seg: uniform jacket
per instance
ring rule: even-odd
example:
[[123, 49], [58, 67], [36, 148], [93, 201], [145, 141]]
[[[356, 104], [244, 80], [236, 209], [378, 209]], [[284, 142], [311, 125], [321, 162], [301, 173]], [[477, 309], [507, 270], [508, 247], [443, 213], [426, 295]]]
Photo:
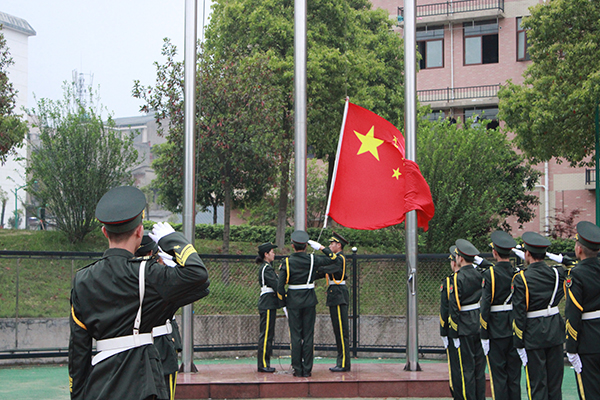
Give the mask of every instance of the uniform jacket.
[[566, 351], [570, 353], [591, 354], [600, 353], [600, 318], [584, 320], [581, 317], [583, 312], [591, 312], [600, 310], [600, 259], [593, 257], [582, 260], [569, 271], [565, 281], [566, 299], [565, 313], [566, 323]]
[[270, 263], [264, 262], [259, 269], [258, 274], [258, 279], [260, 287], [265, 286], [272, 288], [274, 291], [271, 293], [267, 293], [260, 295], [258, 303], [258, 311], [264, 311], [268, 309], [277, 309], [278, 307], [279, 301], [277, 297], [277, 291], [278, 277]]
[[347, 260], [341, 251], [335, 255], [337, 256], [334, 264], [324, 266], [319, 268], [317, 275], [317, 279], [325, 277], [328, 285], [327, 290], [327, 297], [326, 304], [328, 307], [340, 305], [349, 305], [349, 292], [347, 284], [341, 285], [335, 283], [338, 282], [346, 281], [347, 277]]
[[565, 271], [562, 266], [549, 267], [544, 261], [539, 261], [529, 265], [526, 269], [514, 275], [513, 282], [512, 312], [513, 326], [513, 339], [515, 348], [536, 349], [551, 347], [565, 343], [565, 325], [560, 313], [547, 317], [527, 318], [527, 313], [548, 308], [551, 299], [556, 285], [556, 270], [559, 279], [555, 297], [551, 306], [557, 306], [564, 295], [563, 284]]
[[[159, 353], [155, 345], [145, 345], [115, 355], [95, 365], [91, 366], [92, 350], [92, 339], [100, 340], [132, 335], [135, 319], [139, 306], [139, 268], [143, 258], [136, 258], [127, 250], [112, 247], [105, 252], [102, 259], [78, 271], [74, 277], [71, 300], [69, 355], [69, 373], [72, 399], [144, 399], [155, 394], [158, 399], [168, 398]], [[164, 251], [174, 256], [178, 266], [173, 268], [160, 264], [154, 259], [148, 259], [145, 268], [145, 292], [139, 333], [150, 333], [153, 327], [165, 324], [178, 308], [191, 303], [207, 295], [209, 282], [207, 270], [195, 250], [180, 233], [174, 232], [162, 238], [159, 244]]]
[[172, 318], [170, 322], [172, 329], [172, 333], [170, 334], [159, 336], [154, 338], [154, 343], [159, 353], [164, 375], [170, 375], [179, 370], [178, 358], [178, 354], [182, 349], [182, 345], [177, 322]]
[[480, 272], [476, 270], [472, 264], [469, 264], [460, 268], [453, 276], [450, 287], [449, 310], [449, 337], [454, 338], [479, 334], [479, 325], [480, 313], [479, 309], [467, 311], [462, 310], [464, 306], [476, 304], [480, 301], [482, 288], [482, 277]]
[[449, 322], [449, 300], [450, 294], [449, 290], [454, 273], [443, 279], [440, 289], [440, 310], [439, 314], [440, 322], [440, 336], [448, 336], [449, 328], [448, 330]]
[[[283, 260], [279, 272], [277, 291], [279, 299], [283, 301], [288, 308], [302, 308], [315, 306], [318, 302], [314, 289], [298, 289], [286, 290], [286, 285], [301, 285], [309, 283], [313, 283], [316, 278], [317, 270], [322, 266], [334, 263], [337, 257], [329, 248], [325, 247], [322, 251], [327, 257], [321, 257], [310, 255], [305, 252], [295, 252]], [[312, 273], [309, 275], [311, 264], [311, 257], [314, 258]]]
[[506, 304], [511, 304], [512, 297], [511, 286], [515, 270], [511, 263], [506, 261], [502, 261], [493, 266], [489, 267], [483, 274], [482, 293], [480, 312], [481, 339], [495, 339], [512, 337], [511, 318], [511, 311], [490, 312], [491, 305], [498, 306]]

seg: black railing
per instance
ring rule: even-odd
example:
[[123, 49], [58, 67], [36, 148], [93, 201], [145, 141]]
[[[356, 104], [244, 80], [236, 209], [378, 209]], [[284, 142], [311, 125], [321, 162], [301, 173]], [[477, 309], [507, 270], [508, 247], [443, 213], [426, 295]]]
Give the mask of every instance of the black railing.
[[487, 85], [467, 87], [449, 88], [422, 90], [417, 91], [418, 100], [422, 103], [441, 101], [446, 101], [446, 102], [458, 100], [464, 100], [480, 98], [497, 97], [501, 84], [495, 85]]
[[[460, 13], [480, 11], [497, 9], [503, 12], [504, 10], [504, 0], [459, 0], [461, 1], [416, 5], [416, 17], [425, 17], [443, 15], [448, 15]], [[402, 22], [404, 9], [403, 7], [398, 7], [398, 23]]]
[[595, 185], [596, 179], [595, 175], [596, 173], [595, 169], [587, 169], [586, 167], [585, 174], [585, 184], [588, 185]]

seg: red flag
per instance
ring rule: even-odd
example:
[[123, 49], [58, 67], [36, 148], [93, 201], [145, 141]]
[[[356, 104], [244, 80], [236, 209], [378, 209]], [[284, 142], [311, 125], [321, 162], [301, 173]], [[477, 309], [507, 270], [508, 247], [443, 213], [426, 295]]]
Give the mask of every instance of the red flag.
[[418, 226], [426, 230], [435, 210], [429, 186], [421, 174], [417, 164], [413, 161], [405, 159], [404, 138], [401, 132], [389, 122], [368, 110], [354, 104], [347, 102], [344, 120], [339, 143], [327, 214], [338, 223], [348, 228], [371, 230], [383, 228], [403, 222], [408, 211], [417, 210]]

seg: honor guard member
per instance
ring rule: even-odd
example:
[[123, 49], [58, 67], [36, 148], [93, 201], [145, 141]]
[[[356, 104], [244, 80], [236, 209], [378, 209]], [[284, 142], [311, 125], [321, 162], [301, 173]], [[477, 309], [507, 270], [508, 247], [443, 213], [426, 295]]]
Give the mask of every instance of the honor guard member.
[[510, 261], [511, 249], [516, 246], [515, 240], [506, 232], [498, 230], [491, 234], [491, 244], [493, 256], [496, 261], [496, 265], [491, 265], [483, 274], [483, 286], [480, 311], [480, 328], [481, 340], [484, 353], [487, 357], [491, 388], [494, 400], [520, 400], [521, 363], [517, 352], [513, 345], [511, 322], [512, 305], [511, 301], [512, 295], [511, 289], [512, 279], [516, 271]]
[[[315, 275], [319, 267], [333, 263], [337, 257], [330, 249], [325, 247], [321, 250], [327, 257], [316, 257], [305, 252], [309, 236], [305, 231], [297, 230], [291, 236], [294, 253], [284, 259], [280, 268], [277, 291], [279, 299], [287, 306], [291, 345], [291, 363], [296, 377], [310, 377], [313, 364], [313, 353], [314, 327], [316, 316], [316, 307], [318, 303], [314, 288]], [[285, 288], [287, 284], [287, 292]]]
[[485, 359], [481, 345], [479, 330], [480, 311], [479, 311], [482, 288], [482, 276], [473, 263], [475, 257], [480, 253], [469, 241], [459, 238], [456, 242], [455, 259], [460, 268], [453, 276], [450, 289], [449, 308], [449, 337], [453, 339], [459, 357], [460, 373], [460, 387], [454, 387], [455, 396], [458, 392], [459, 397], [468, 400], [485, 400]]
[[563, 290], [564, 270], [562, 266], [549, 267], [544, 261], [547, 249], [551, 244], [548, 239], [535, 232], [525, 232], [523, 235], [525, 264], [529, 266], [515, 275], [513, 279], [512, 315], [513, 341], [525, 369], [528, 398], [536, 400], [562, 399], [561, 390], [564, 366], [563, 349], [565, 324], [559, 313], [558, 305], [564, 294]]
[[[448, 341], [449, 311], [450, 288], [453, 287], [453, 275], [460, 267], [456, 264], [455, 255], [456, 246], [452, 245], [449, 249], [450, 254], [449, 257], [452, 273], [443, 280], [440, 289], [441, 296], [440, 303], [440, 335], [446, 351], [448, 361], [449, 383], [451, 393], [454, 399], [460, 399], [464, 398], [462, 394], [462, 386], [461, 380], [462, 378], [457, 350], [454, 346], [453, 341]], [[455, 393], [454, 386], [461, 389]]]
[[270, 360], [272, 353], [272, 349], [275, 330], [276, 316], [276, 312], [279, 302], [276, 293], [278, 278], [271, 264], [275, 258], [274, 250], [277, 246], [269, 242], [261, 244], [258, 248], [258, 256], [255, 262], [260, 265], [258, 273], [258, 277], [260, 288], [260, 295], [258, 303], [258, 307], [260, 318], [260, 331], [257, 360], [258, 366], [258, 372], [273, 373], [276, 369], [270, 366]]
[[583, 221], [577, 224], [577, 231], [575, 247], [575, 254], [580, 261], [569, 271], [565, 281], [566, 297], [565, 315], [566, 319], [566, 349], [568, 358], [574, 368], [580, 399], [600, 399], [600, 350], [600, 261], [597, 256], [600, 249], [600, 228], [591, 222]]
[[[137, 188], [125, 186], [112, 189], [101, 198], [96, 209], [96, 218], [104, 225], [102, 230], [109, 243], [109, 248], [100, 260], [78, 271], [74, 277], [71, 295], [69, 358], [69, 375], [71, 398], [88, 400], [112, 398], [133, 400], [152, 399], [169, 399], [159, 353], [153, 342], [152, 329], [163, 324], [180, 307], [205, 296], [208, 292], [208, 273], [202, 261], [191, 244], [168, 224], [157, 223], [149, 235], [162, 249], [176, 260], [177, 266], [172, 268], [159, 264], [156, 259], [134, 258], [134, 253], [141, 244], [143, 229], [141, 223], [146, 202], [144, 194]], [[92, 358], [92, 342], [96, 340], [98, 353]]]
[[[332, 236], [329, 240], [329, 248], [338, 256], [334, 264], [320, 268], [318, 272], [318, 278], [325, 277], [327, 282], [327, 298], [326, 305], [329, 307], [331, 320], [335, 338], [337, 350], [336, 366], [328, 369], [333, 372], [343, 372], [350, 371], [349, 325], [348, 320], [349, 292], [346, 285], [347, 273], [347, 261], [342, 252], [344, 247], [349, 242], [339, 234], [334, 232]], [[322, 246], [318, 243], [310, 240], [309, 243], [315, 250], [321, 250]]]

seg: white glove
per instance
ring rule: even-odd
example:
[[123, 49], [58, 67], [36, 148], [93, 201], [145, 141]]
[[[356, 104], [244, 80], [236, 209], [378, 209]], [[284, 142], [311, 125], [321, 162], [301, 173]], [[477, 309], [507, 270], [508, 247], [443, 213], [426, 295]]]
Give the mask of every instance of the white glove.
[[442, 342], [443, 340], [444, 348], [447, 349], [448, 347], [448, 337], [446, 336], [441, 336]]
[[523, 366], [526, 366], [528, 361], [527, 354], [525, 348], [518, 348], [516, 349], [522, 362]]
[[573, 368], [577, 374], [580, 374], [582, 370], [582, 363], [579, 354], [575, 353], [567, 353], [567, 357]]
[[483, 350], [484, 355], [487, 356], [489, 352], [489, 339], [481, 339], [481, 342]]
[[483, 258], [478, 256], [475, 256], [474, 258], [474, 262], [476, 265], [480, 265], [483, 260]]
[[308, 244], [315, 250], [320, 250], [323, 246], [319, 243], [315, 241], [311, 240], [308, 240]]
[[524, 260], [524, 252], [521, 250], [514, 248], [512, 249], [511, 249], [513, 253], [521, 259]]
[[460, 346], [460, 339], [458, 338], [453, 338], [453, 342], [456, 349], [457, 347], [457, 350]]
[[166, 253], [161, 250], [159, 250], [158, 253], [158, 255], [166, 266], [173, 267], [177, 266], [176, 262], [173, 261], [173, 257], [170, 255]]
[[563, 255], [561, 254], [556, 254], [547, 252], [546, 254], [546, 258], [547, 257], [553, 261], [557, 262], [558, 263], [562, 263], [563, 257]]
[[174, 232], [176, 232], [175, 231], [171, 225], [165, 222], [160, 222], [154, 225], [151, 233], [149, 233], [149, 237], [155, 242], [158, 244], [159, 241], [164, 237]]
[[284, 313], [286, 317], [286, 318], [290, 318], [288, 316], [287, 307], [283, 306], [285, 307], [282, 308]]

